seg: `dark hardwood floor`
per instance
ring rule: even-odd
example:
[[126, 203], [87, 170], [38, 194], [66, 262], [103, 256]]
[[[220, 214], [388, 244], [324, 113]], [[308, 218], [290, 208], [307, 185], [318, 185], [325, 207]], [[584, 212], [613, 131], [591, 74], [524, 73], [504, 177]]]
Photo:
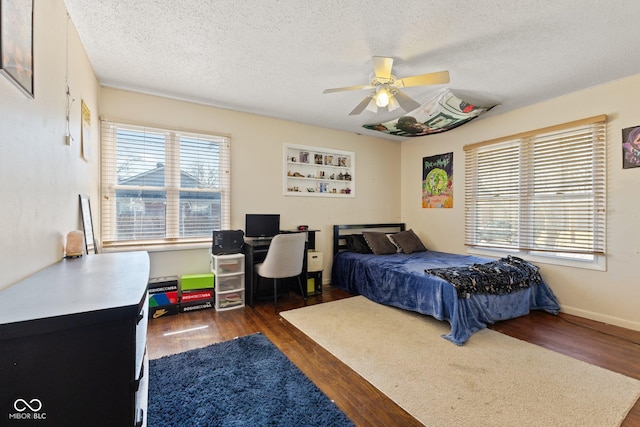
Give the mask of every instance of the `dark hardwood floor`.
[[[222, 312], [206, 310], [150, 320], [147, 345], [150, 358], [156, 358], [258, 332], [263, 333], [284, 353], [359, 426], [420, 426], [419, 422], [361, 377], [325, 350], [274, 313], [273, 303], [269, 301], [260, 301], [252, 308], [248, 307]], [[640, 332], [625, 329], [565, 314], [555, 316], [542, 312], [532, 312], [530, 315], [496, 324], [490, 328], [500, 332], [640, 380]], [[308, 304], [315, 304], [350, 297], [346, 292], [325, 285], [322, 295], [309, 297]], [[303, 302], [300, 296], [293, 292], [279, 300], [279, 310], [285, 310], [301, 307]], [[640, 426], [640, 403], [637, 402], [622, 425], [626, 427]]]

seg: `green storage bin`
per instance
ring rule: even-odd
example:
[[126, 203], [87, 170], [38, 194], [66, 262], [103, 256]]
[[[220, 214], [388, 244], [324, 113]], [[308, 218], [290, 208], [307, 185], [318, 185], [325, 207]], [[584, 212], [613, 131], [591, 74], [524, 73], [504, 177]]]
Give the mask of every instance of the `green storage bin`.
[[183, 275], [181, 278], [181, 290], [194, 290], [201, 289], [214, 288], [214, 277], [213, 273], [208, 273], [204, 274], [199, 274]]

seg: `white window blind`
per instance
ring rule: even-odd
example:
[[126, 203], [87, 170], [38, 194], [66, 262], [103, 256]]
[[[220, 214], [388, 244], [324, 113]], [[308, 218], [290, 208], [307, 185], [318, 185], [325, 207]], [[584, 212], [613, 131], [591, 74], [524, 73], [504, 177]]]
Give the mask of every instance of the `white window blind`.
[[102, 155], [101, 160], [101, 234], [104, 247], [131, 245], [160, 245], [211, 241], [213, 229], [228, 229], [230, 224], [230, 137], [127, 124], [101, 120]]
[[465, 146], [465, 181], [466, 185], [465, 204], [465, 242], [467, 246], [506, 249], [529, 253], [552, 253], [566, 256], [605, 255], [606, 179], [606, 117], [604, 115], [494, 140]]

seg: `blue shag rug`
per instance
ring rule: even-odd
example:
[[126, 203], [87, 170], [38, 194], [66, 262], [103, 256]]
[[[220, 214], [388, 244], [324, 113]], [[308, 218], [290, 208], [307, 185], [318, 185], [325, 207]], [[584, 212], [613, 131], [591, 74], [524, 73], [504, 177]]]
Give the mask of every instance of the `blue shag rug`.
[[149, 378], [148, 427], [190, 426], [354, 426], [347, 416], [300, 371], [282, 352], [263, 335], [259, 333], [150, 361]]

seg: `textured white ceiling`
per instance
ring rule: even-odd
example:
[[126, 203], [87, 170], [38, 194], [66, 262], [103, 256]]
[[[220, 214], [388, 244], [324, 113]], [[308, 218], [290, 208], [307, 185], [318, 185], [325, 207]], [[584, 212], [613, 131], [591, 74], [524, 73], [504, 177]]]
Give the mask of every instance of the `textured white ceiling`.
[[460, 97], [479, 105], [499, 103], [488, 115], [494, 115], [640, 72], [640, 2], [636, 0], [489, 0], [483, 1], [449, 0], [382, 1], [374, 0], [134, 0], [63, 0], [101, 84], [335, 129], [386, 137], [360, 127], [364, 124], [385, 121], [398, 116], [400, 111], [347, 115], [367, 94], [366, 90], [323, 94], [325, 88], [367, 84], [372, 70], [372, 55], [394, 57], [394, 73], [398, 78], [449, 69], [451, 78], [449, 85], [407, 88], [403, 91], [420, 103], [426, 102], [438, 88], [447, 87]]

